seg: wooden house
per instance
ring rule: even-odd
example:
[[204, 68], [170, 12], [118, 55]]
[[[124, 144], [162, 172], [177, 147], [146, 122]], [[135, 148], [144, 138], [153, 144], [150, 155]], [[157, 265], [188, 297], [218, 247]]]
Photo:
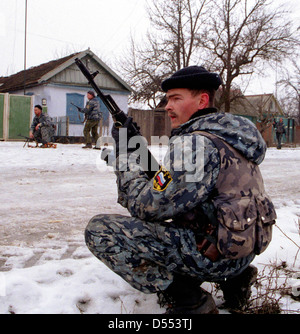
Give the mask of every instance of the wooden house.
[[[128, 112], [128, 98], [132, 91], [128, 84], [122, 80], [119, 76], [89, 49], [34, 67], [33, 67], [10, 76], [0, 78], [0, 93], [23, 94], [33, 97], [33, 105], [38, 104], [42, 105], [44, 110], [54, 119], [59, 119], [63, 118], [68, 120], [67, 136], [82, 136], [83, 128], [83, 114], [79, 114], [76, 108], [71, 103], [83, 108], [87, 101], [86, 92], [92, 89], [75, 63], [75, 59], [79, 58], [91, 72], [100, 71], [94, 80], [104, 94], [110, 94], [119, 106], [124, 112]], [[100, 100], [100, 105], [103, 116], [103, 124], [105, 128], [102, 134], [108, 133], [112, 122], [111, 118], [104, 104]]]

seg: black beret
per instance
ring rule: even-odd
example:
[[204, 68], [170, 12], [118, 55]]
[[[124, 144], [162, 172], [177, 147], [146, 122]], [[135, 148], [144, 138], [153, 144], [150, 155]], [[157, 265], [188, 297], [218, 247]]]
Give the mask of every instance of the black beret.
[[169, 78], [163, 81], [161, 86], [163, 91], [166, 92], [170, 89], [177, 88], [200, 89], [212, 89], [217, 90], [222, 83], [220, 76], [216, 73], [212, 73], [207, 71], [204, 67], [200, 66], [191, 66], [181, 69], [176, 72]]

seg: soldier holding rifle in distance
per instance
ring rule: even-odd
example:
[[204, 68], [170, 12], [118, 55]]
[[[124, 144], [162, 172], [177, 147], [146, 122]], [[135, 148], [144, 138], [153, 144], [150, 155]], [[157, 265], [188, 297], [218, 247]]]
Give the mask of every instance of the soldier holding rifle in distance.
[[[84, 113], [86, 117], [85, 116], [86, 120], [83, 132], [84, 135], [85, 145], [83, 148], [92, 148], [92, 138], [96, 144], [99, 137], [98, 132], [99, 121], [101, 120], [100, 104], [98, 100], [95, 96], [95, 92], [93, 91], [88, 91], [87, 94], [88, 101], [85, 108], [82, 109], [77, 107], [79, 112]], [[91, 134], [92, 132], [92, 137], [91, 136], [90, 132]]]

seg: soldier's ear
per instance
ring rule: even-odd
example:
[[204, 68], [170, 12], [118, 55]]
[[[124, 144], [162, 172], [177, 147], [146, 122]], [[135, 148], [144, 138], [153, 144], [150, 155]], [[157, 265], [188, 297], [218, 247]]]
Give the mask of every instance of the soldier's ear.
[[200, 94], [199, 105], [199, 110], [207, 108], [209, 105], [209, 97], [208, 93], [204, 93], [206, 92]]

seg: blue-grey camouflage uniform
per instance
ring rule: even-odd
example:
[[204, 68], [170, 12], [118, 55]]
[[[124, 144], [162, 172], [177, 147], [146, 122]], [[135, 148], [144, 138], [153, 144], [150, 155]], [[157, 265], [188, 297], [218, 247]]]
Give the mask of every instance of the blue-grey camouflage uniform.
[[98, 99], [95, 97], [94, 97], [86, 103], [86, 107], [78, 110], [80, 111], [78, 112], [84, 113], [89, 121], [99, 121], [101, 118], [100, 104]]
[[[35, 116], [32, 121], [30, 129], [32, 132], [36, 140], [39, 142], [47, 143], [53, 141], [54, 131], [53, 123], [49, 115], [45, 113], [42, 112], [40, 116]], [[38, 124], [41, 124], [41, 126], [38, 130], [34, 130]]]
[[[153, 293], [165, 289], [172, 283], [174, 273], [189, 275], [203, 281], [218, 282], [238, 274], [248, 266], [255, 256], [254, 250], [246, 256], [238, 258], [229, 258], [222, 256], [215, 261], [210, 260], [198, 250], [195, 230], [184, 225], [180, 225], [180, 218], [199, 207], [203, 209], [209, 204], [219, 176], [221, 163], [218, 149], [211, 139], [201, 135], [196, 131], [204, 131], [217, 136], [236, 149], [243, 157], [257, 165], [263, 161], [266, 150], [266, 145], [259, 132], [252, 122], [245, 118], [223, 113], [214, 112], [207, 115], [196, 117], [172, 131], [172, 142], [169, 146], [162, 169], [151, 180], [141, 167], [135, 163], [135, 159], [130, 160], [128, 171], [122, 164], [126, 165], [128, 160], [126, 155], [120, 155], [117, 164], [118, 168], [115, 172], [117, 177], [118, 193], [118, 202], [129, 211], [130, 217], [115, 215], [97, 215], [91, 219], [86, 229], [86, 243], [93, 254], [135, 288], [146, 293]], [[193, 143], [198, 143], [197, 149], [192, 145], [185, 148], [201, 177], [193, 178], [195, 171], [187, 170], [180, 157], [181, 151], [176, 149], [176, 144], [184, 145], [184, 139], [188, 139]], [[198, 152], [202, 151], [202, 158], [198, 159]], [[201, 140], [197, 141], [200, 136]]]

